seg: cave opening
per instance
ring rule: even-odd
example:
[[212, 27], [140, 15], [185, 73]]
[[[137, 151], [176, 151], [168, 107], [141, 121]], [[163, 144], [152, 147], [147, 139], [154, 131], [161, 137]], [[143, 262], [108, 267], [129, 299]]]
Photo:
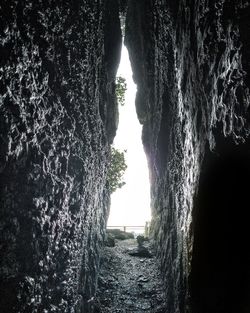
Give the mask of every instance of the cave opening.
[[198, 313], [244, 313], [249, 312], [250, 306], [250, 270], [249, 266], [250, 262], [249, 241], [250, 243], [249, 224], [249, 187], [250, 169], [249, 154], [245, 150], [245, 146], [235, 146], [231, 149], [227, 147], [223, 146], [222, 152], [217, 154], [210, 152], [208, 148], [205, 157], [207, 161], [203, 164], [195, 207], [194, 214], [194, 242], [190, 284], [193, 312]]
[[111, 196], [111, 205], [108, 223], [108, 228], [121, 228], [138, 233], [143, 233], [145, 224], [149, 222], [151, 218], [150, 199], [150, 192], [148, 166], [141, 138], [142, 130], [142, 125], [140, 124], [136, 113], [135, 100], [137, 89], [136, 85], [133, 80], [133, 76], [128, 51], [124, 43], [122, 47], [120, 63], [117, 73], [117, 77], [121, 77], [125, 79], [126, 85], [125, 102], [122, 106], [118, 100], [119, 110], [119, 122], [116, 136], [113, 143], [114, 148], [124, 152], [127, 168], [124, 175], [124, 180], [125, 184], [122, 188], [118, 188]]
[[125, 185], [121, 188], [116, 189], [111, 195], [111, 205], [109, 217], [107, 225], [106, 237], [101, 254], [100, 265], [95, 305], [95, 313], [103, 312], [119, 312], [121, 309], [127, 312], [166, 312], [166, 303], [164, 286], [160, 271], [153, 248], [152, 242], [149, 238], [149, 224], [151, 217], [149, 175], [148, 166], [142, 142], [142, 128], [137, 117], [135, 100], [136, 96], [137, 88], [133, 81], [132, 72], [128, 52], [123, 44], [120, 65], [117, 73], [117, 77], [125, 78], [127, 86], [124, 105], [119, 104], [119, 121], [117, 133], [114, 141], [113, 148], [124, 151], [127, 168], [124, 177]]

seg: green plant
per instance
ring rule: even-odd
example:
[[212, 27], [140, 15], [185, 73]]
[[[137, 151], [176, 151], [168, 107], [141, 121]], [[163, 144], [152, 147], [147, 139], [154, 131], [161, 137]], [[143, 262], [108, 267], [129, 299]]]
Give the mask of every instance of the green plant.
[[118, 103], [123, 106], [125, 103], [125, 93], [127, 89], [126, 79], [120, 76], [119, 76], [117, 77], [116, 78], [116, 86], [115, 90]]
[[124, 152], [126, 151], [120, 151], [116, 149], [113, 147], [111, 147], [111, 159], [108, 172], [108, 176], [107, 178], [110, 192], [112, 193], [119, 188], [121, 188], [126, 184], [123, 180], [123, 176], [127, 167], [125, 160], [125, 157]]

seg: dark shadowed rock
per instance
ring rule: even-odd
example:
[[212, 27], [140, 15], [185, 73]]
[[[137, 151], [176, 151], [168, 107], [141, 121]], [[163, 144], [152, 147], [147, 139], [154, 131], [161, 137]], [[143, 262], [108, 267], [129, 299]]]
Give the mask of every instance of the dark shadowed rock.
[[99, 260], [99, 248], [104, 236], [109, 204], [109, 193], [106, 189], [106, 177], [110, 154], [110, 146], [115, 134], [117, 123], [117, 103], [115, 97], [115, 76], [120, 57], [121, 37], [118, 9], [116, 1], [50, 1], [11, 0], [0, 2], [0, 56], [0, 89], [1, 93], [0, 104], [0, 242], [0, 311], [4, 313], [55, 312], [88, 312], [90, 300], [95, 291]]
[[129, 255], [138, 257], [147, 258], [152, 258], [152, 254], [150, 252], [146, 247], [142, 246], [138, 246], [137, 248], [132, 250], [128, 252]]
[[114, 247], [115, 245], [115, 236], [111, 235], [113, 234], [107, 233], [106, 232], [105, 240], [104, 242], [105, 246], [110, 247]]
[[149, 239], [148, 238], [143, 236], [144, 235], [138, 235], [136, 238], [136, 239], [139, 247], [144, 245], [142, 244], [147, 241], [149, 241]]
[[[250, 8], [249, 1], [218, 0], [214, 1], [158, 1], [128, 0], [125, 41], [129, 50], [134, 76], [138, 88], [136, 103], [138, 117], [143, 126], [143, 141], [149, 164], [150, 172], [153, 219], [151, 226], [155, 240], [155, 246], [166, 284], [167, 298], [167, 312], [223, 313], [234, 312], [244, 313], [249, 311], [250, 279], [248, 266], [250, 259], [250, 254], [247, 248], [250, 238], [249, 228], [246, 224], [249, 206], [243, 204], [247, 198], [246, 188], [250, 188], [248, 177], [250, 160], [249, 124], [249, 42]], [[186, 306], [191, 298], [191, 308]]]

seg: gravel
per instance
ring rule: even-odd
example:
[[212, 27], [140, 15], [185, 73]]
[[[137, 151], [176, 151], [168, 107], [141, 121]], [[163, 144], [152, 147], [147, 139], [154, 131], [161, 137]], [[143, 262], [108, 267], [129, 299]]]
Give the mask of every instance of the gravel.
[[[100, 276], [99, 277], [97, 294], [95, 300], [95, 313], [126, 313], [130, 312], [137, 313], [141, 312], [160, 313], [166, 312], [165, 300], [164, 292], [164, 288], [160, 273], [158, 268], [158, 264], [154, 256], [151, 258], [144, 258], [130, 255], [129, 252], [134, 251], [137, 247], [136, 240], [130, 238], [129, 240], [117, 241], [115, 247], [105, 247], [102, 252]], [[149, 244], [147, 242], [147, 247], [152, 254], [152, 251]]]

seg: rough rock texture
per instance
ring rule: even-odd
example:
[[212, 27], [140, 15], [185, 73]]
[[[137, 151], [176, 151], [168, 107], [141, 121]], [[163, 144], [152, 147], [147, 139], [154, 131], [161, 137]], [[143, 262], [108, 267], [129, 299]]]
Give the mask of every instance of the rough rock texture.
[[129, 0], [128, 5], [126, 27], [126, 44], [129, 50], [135, 81], [138, 86], [136, 102], [138, 117], [143, 126], [143, 141], [150, 168], [153, 217], [153, 230], [159, 257], [166, 282], [168, 313], [187, 312], [204, 313], [249, 312], [250, 276], [248, 265], [250, 260], [248, 248], [250, 237], [247, 227], [247, 220], [248, 207], [245, 202], [249, 188], [250, 159], [249, 126], [249, 47], [250, 7], [248, 1], [212, 0], [148, 0]]
[[[101, 266], [97, 294], [95, 301], [95, 313], [166, 313], [164, 287], [159, 269], [158, 263], [155, 257], [151, 258], [140, 256], [131, 256], [130, 252], [137, 250], [137, 244], [135, 239], [122, 240], [124, 241], [117, 240], [115, 248], [106, 247], [102, 250], [101, 259]], [[147, 243], [144, 248], [151, 250], [151, 245]]]
[[117, 105], [114, 93], [114, 80], [120, 56], [121, 35], [116, 1], [99, 1], [93, 0], [69, 1], [61, 0], [25, 1], [3, 0], [0, 5], [1, 30], [0, 35], [0, 89], [1, 93], [0, 104], [0, 248], [0, 311], [4, 313], [19, 312], [88, 312], [88, 300], [94, 295], [99, 261], [99, 247], [103, 237], [109, 203], [109, 194], [106, 189], [106, 171], [110, 153], [109, 145], [114, 138], [117, 122]]

